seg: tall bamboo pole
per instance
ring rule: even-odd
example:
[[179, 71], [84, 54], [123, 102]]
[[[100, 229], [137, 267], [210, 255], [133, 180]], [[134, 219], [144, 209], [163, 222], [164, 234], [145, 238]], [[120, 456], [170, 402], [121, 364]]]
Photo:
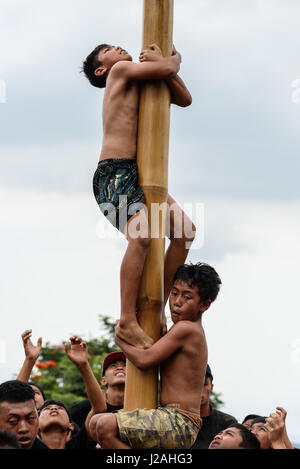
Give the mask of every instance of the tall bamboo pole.
[[[168, 190], [168, 159], [170, 112], [170, 95], [167, 85], [162, 81], [148, 81], [141, 87], [137, 153], [137, 161], [139, 172], [139, 182], [143, 189], [145, 196], [149, 222], [151, 225], [151, 204], [161, 204], [166, 202]], [[138, 320], [142, 328], [156, 341], [160, 335], [160, 327], [163, 304], [164, 256], [165, 245], [164, 240], [164, 223], [156, 218], [151, 227], [153, 233], [159, 233], [159, 237], [152, 240], [145, 264], [139, 292], [138, 305]], [[172, 48], [173, 18], [173, 0], [144, 0], [143, 49], [147, 48], [150, 44], [155, 43], [160, 47], [164, 56], [171, 55]], [[125, 410], [132, 410], [136, 408], [157, 408], [157, 368], [141, 371], [136, 368], [128, 360], [127, 367], [127, 376], [125, 390]]]

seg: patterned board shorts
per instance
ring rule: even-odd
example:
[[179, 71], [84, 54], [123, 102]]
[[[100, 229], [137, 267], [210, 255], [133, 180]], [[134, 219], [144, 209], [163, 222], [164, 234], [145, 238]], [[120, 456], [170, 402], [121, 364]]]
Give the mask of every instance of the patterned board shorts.
[[197, 437], [199, 429], [188, 417], [179, 413], [179, 409], [159, 407], [158, 409], [136, 409], [132, 411], [119, 410], [116, 415], [119, 430], [120, 438], [124, 443], [135, 449], [190, 449]]
[[93, 179], [93, 187], [94, 195], [101, 211], [112, 224], [118, 229], [123, 232], [127, 221], [136, 213], [144, 207], [145, 200], [143, 191], [138, 182], [138, 169], [135, 159], [114, 158], [102, 160], [99, 163]]

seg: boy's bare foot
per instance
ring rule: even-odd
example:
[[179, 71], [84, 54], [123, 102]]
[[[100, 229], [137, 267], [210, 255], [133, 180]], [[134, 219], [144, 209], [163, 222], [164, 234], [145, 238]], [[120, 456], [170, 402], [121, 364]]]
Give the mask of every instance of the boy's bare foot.
[[142, 330], [137, 321], [126, 322], [126, 324], [122, 323], [119, 321], [116, 327], [116, 335], [120, 337], [124, 341], [138, 348], [146, 349], [151, 347], [155, 341], [151, 338]]

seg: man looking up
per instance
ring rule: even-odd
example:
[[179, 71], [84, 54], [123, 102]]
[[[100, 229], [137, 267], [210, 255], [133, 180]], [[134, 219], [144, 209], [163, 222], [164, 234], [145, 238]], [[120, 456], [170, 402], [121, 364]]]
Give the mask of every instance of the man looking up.
[[242, 424], [237, 423], [231, 425], [226, 429], [221, 432], [215, 436], [208, 449], [239, 449], [237, 450], [246, 449], [260, 449], [260, 444], [256, 436], [248, 429]]
[[38, 415], [34, 399], [35, 395], [33, 390], [29, 384], [16, 380], [12, 380], [2, 383], [0, 386], [0, 429], [9, 431], [15, 435], [22, 449], [39, 449], [40, 445], [37, 436], [39, 424], [38, 423]]
[[[113, 412], [122, 409], [124, 405], [125, 382], [126, 376], [126, 357], [122, 351], [115, 351], [108, 354], [103, 361], [102, 370], [102, 377], [100, 381], [102, 385], [106, 387], [107, 391], [105, 395], [106, 407], [106, 412]], [[88, 399], [87, 399], [72, 406], [69, 411], [73, 422], [77, 423], [81, 427], [84, 423], [86, 418], [91, 409], [91, 405]]]

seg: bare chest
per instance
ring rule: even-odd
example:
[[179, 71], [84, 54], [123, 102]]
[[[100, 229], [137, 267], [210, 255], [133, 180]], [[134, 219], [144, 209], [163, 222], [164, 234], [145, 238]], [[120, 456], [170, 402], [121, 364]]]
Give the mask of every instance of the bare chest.
[[119, 124], [122, 122], [136, 124], [138, 114], [139, 92], [137, 83], [133, 82], [124, 87], [117, 84], [116, 85], [112, 84], [106, 90], [103, 102], [103, 123], [106, 125], [113, 125], [117, 123]]

